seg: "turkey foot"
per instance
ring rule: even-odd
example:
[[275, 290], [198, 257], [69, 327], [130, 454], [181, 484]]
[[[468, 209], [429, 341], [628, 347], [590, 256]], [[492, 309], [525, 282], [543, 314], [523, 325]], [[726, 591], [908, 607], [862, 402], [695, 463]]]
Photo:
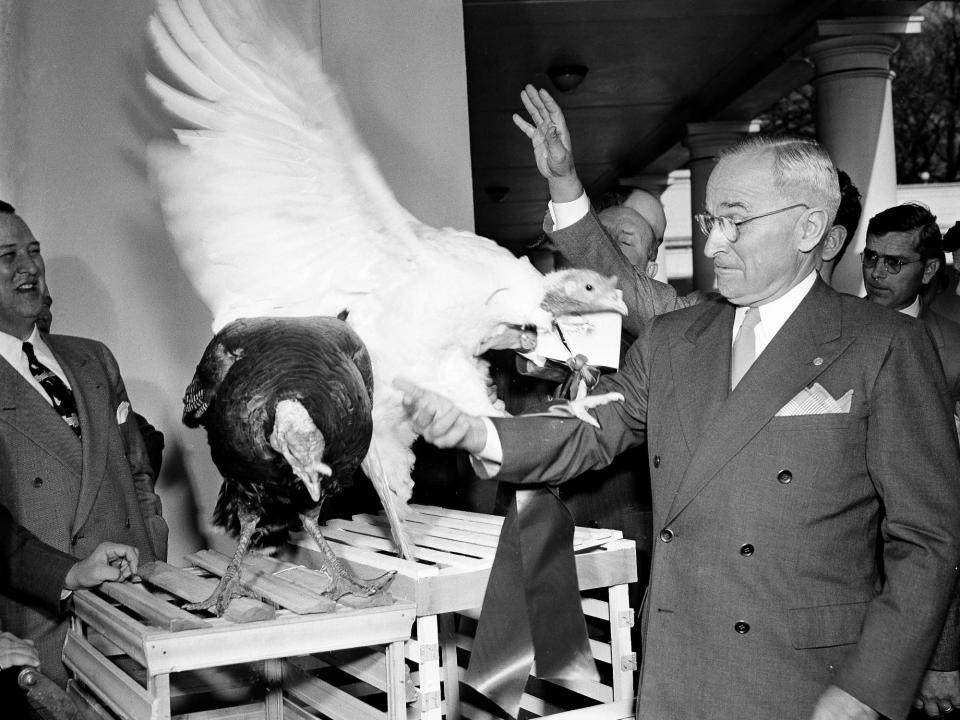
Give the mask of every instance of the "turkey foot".
[[212, 594], [205, 600], [184, 605], [183, 609], [190, 611], [197, 610], [211, 610], [219, 617], [223, 615], [232, 599], [238, 597], [252, 597], [251, 593], [240, 584], [241, 564], [259, 522], [260, 515], [241, 508], [238, 514], [241, 526], [241, 531], [237, 549], [226, 570]]
[[378, 577], [368, 581], [361, 580], [355, 577], [344, 568], [321, 533], [317, 521], [319, 514], [319, 508], [309, 513], [302, 513], [300, 517], [304, 527], [319, 546], [323, 558], [322, 563], [324, 571], [332, 578], [331, 586], [322, 594], [336, 600], [348, 594], [366, 600], [366, 605], [389, 604], [389, 596], [386, 592], [396, 575], [395, 571], [388, 572]]

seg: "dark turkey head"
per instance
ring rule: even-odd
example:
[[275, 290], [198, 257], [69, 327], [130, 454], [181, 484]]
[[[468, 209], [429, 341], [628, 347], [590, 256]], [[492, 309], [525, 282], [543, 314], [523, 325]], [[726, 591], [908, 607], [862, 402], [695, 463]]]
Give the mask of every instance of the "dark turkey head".
[[545, 276], [544, 283], [545, 293], [540, 307], [551, 313], [554, 317], [608, 311], [616, 312], [622, 315], [627, 315], [627, 307], [623, 300], [622, 292], [617, 286], [617, 276], [607, 277], [595, 271], [586, 269], [569, 269], [551, 273]]

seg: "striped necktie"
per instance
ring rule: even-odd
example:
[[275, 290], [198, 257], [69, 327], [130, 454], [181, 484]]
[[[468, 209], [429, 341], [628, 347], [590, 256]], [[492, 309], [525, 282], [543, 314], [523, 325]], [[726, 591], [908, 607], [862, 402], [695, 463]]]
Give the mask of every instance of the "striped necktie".
[[63, 380], [39, 361], [35, 353], [32, 343], [23, 342], [23, 351], [27, 358], [30, 371], [52, 401], [54, 408], [80, 439], [81, 432], [76, 401], [73, 393]]
[[734, 389], [753, 363], [756, 357], [756, 346], [755, 327], [760, 323], [760, 314], [757, 308], [749, 307], [745, 315], [732, 347], [731, 360], [731, 389]]

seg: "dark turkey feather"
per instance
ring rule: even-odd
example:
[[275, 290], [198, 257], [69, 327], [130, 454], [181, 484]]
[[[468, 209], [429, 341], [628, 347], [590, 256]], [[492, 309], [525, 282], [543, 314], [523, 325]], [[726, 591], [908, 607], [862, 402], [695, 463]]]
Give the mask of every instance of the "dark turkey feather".
[[[348, 485], [367, 451], [371, 434], [371, 403], [373, 384], [369, 357], [361, 341], [344, 322], [331, 318], [258, 318], [235, 320], [218, 333], [209, 344], [184, 398], [184, 421], [189, 425], [201, 424], [206, 428], [213, 461], [224, 478], [213, 521], [236, 535], [239, 531], [238, 511], [242, 506], [261, 514], [261, 530], [278, 527], [299, 527], [299, 515]], [[329, 465], [332, 474], [322, 479], [320, 501], [314, 501], [283, 455], [270, 444], [278, 402], [291, 399], [300, 402], [325, 442], [322, 460]]]

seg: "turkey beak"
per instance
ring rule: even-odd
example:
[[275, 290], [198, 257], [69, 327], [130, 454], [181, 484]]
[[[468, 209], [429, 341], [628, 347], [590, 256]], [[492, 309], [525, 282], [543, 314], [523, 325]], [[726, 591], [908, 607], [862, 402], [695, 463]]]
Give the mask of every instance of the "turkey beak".
[[306, 473], [300, 477], [313, 502], [319, 502], [320, 498], [320, 481], [321, 477], [329, 477], [332, 473], [332, 469], [324, 463], [317, 463], [316, 472]]

